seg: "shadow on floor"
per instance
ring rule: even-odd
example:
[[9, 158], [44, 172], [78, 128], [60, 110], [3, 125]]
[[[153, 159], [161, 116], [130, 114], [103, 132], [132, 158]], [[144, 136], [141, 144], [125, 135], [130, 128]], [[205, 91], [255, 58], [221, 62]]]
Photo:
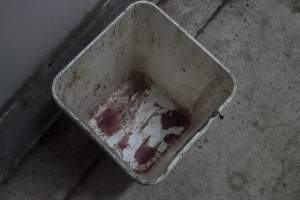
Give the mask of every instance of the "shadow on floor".
[[91, 200], [96, 200], [100, 199], [111, 200], [118, 199], [127, 189], [134, 181], [128, 176], [122, 170], [112, 159], [105, 155], [103, 159], [99, 162], [93, 171], [88, 175], [86, 179], [78, 189], [74, 193], [71, 199], [80, 200], [86, 199]]
[[61, 115], [57, 121], [53, 124], [41, 139], [29, 153], [24, 158], [20, 164], [8, 178], [0, 186], [0, 199], [10, 200], [27, 199], [35, 200], [36, 199], [54, 199], [58, 200], [69, 199], [73, 199], [84, 191], [84, 187], [90, 187], [89, 184], [93, 185], [94, 179], [98, 181], [93, 188], [96, 192], [98, 199], [103, 195], [116, 196], [126, 189], [131, 182], [131, 179], [125, 175], [113, 161], [109, 159], [97, 144], [89, 138], [85, 132], [78, 127], [66, 115]]

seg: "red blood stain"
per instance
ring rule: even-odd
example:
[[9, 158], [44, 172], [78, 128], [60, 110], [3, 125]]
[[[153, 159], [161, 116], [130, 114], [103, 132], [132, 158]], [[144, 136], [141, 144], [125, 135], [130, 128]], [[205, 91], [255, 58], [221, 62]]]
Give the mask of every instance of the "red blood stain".
[[110, 136], [115, 132], [120, 129], [120, 121], [119, 112], [114, 111], [112, 108], [108, 107], [98, 116], [96, 117], [97, 125], [104, 133]]
[[118, 143], [119, 144], [117, 144], [120, 149], [122, 150], [128, 146], [129, 135], [128, 137], [128, 135], [124, 135]]
[[161, 120], [162, 128], [164, 129], [168, 129], [172, 127], [185, 127], [189, 126], [190, 122], [190, 116], [187, 112], [177, 109], [175, 110], [170, 110], [166, 112], [161, 115]]
[[140, 146], [136, 151], [134, 157], [135, 159], [138, 163], [140, 165], [144, 164], [151, 160], [155, 155], [156, 151], [156, 148], [152, 147], [149, 147], [148, 144], [149, 136]]
[[173, 133], [167, 135], [163, 138], [164, 140], [167, 144], [174, 144], [180, 136], [181, 135], [177, 135]]

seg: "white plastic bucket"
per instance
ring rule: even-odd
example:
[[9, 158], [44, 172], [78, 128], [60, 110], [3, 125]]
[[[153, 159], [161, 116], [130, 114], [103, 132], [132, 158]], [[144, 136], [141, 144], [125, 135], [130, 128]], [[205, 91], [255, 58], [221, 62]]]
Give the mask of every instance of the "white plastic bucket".
[[[154, 4], [144, 1], [140, 1], [131, 5], [99, 35], [58, 74], [54, 81], [52, 91], [55, 99], [62, 109], [87, 131], [92, 138], [106, 150], [127, 173], [140, 183], [149, 184], [157, 183], [165, 177], [194, 142], [205, 132], [215, 116], [214, 114], [225, 106], [231, 98], [235, 88], [233, 79], [229, 72], [206, 50], [194, 39], [190, 36], [175, 22]], [[116, 119], [106, 110], [110, 110], [120, 115]], [[171, 120], [167, 125], [162, 123], [165, 118]], [[120, 123], [115, 127], [111, 126], [115, 122]], [[145, 81], [149, 84], [143, 88]]]

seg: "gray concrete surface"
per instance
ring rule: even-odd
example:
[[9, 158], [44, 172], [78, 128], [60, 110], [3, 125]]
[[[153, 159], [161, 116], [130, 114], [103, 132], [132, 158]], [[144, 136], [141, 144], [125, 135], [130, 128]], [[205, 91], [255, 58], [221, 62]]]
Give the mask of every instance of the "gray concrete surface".
[[14, 172], [15, 173], [10, 174], [10, 178], [2, 183], [0, 187], [0, 199], [3, 200], [15, 199], [34, 200], [50, 200], [54, 199], [59, 200], [69, 196], [76, 187], [81, 181], [81, 177], [84, 177], [89, 171], [101, 158], [103, 154], [101, 150], [82, 130], [75, 126], [71, 120], [65, 116], [61, 116], [38, 143], [25, 157]]
[[[274, 0], [259, 1], [233, 0], [223, 2], [201, 22], [201, 17], [193, 17], [189, 19], [192, 24], [202, 24], [198, 29], [188, 28], [192, 34], [197, 35], [197, 39], [229, 68], [236, 78], [238, 86], [237, 93], [231, 104], [222, 112], [224, 119], [217, 120], [209, 130], [192, 148], [172, 172], [165, 181], [157, 185], [151, 186], [142, 186], [133, 182], [128, 176], [123, 173], [115, 163], [106, 156], [101, 159], [94, 159], [89, 167], [84, 167], [84, 173], [79, 171], [75, 183], [68, 191], [68, 195], [54, 196], [46, 196], [43, 190], [31, 192], [27, 199], [45, 196], [49, 199], [70, 199], [81, 200], [110, 199], [243, 199], [300, 200], [300, 67], [300, 12], [299, 1], [293, 0], [288, 1]], [[17, 193], [26, 193], [30, 187], [23, 187], [31, 184], [30, 179], [33, 175], [26, 171], [23, 166], [16, 170], [16, 173], [1, 186], [2, 199], [25, 199]], [[181, 12], [185, 12], [190, 16], [197, 16], [183, 6], [178, 5], [187, 5], [186, 0], [165, 0], [159, 5], [167, 11], [172, 9], [171, 5], [176, 5], [177, 14], [170, 12], [171, 16], [179, 17]], [[39, 165], [29, 160], [37, 159], [35, 155], [29, 155], [25, 164], [29, 170], [33, 168], [39, 169]], [[46, 138], [44, 142], [55, 141], [59, 144], [69, 141], [68, 137], [59, 138], [55, 134], [51, 135], [51, 140]], [[66, 160], [53, 157], [66, 164], [61, 164], [62, 168], [70, 170], [76, 165], [82, 166], [83, 160], [70, 166]], [[49, 161], [48, 171], [57, 171], [63, 174], [62, 179], [67, 180], [64, 170], [54, 168]], [[49, 172], [44, 172], [37, 177], [44, 177], [39, 183], [47, 186]], [[192, 8], [201, 7], [196, 4], [203, 2], [193, 1]], [[52, 177], [58, 182], [61, 180], [61, 175]], [[32, 151], [39, 152], [46, 144]], [[55, 123], [53, 131], [59, 130], [59, 126]], [[69, 156], [75, 156], [74, 150], [70, 150]], [[50, 154], [53, 150], [49, 148], [44, 155]], [[61, 187], [58, 183], [54, 183], [51, 187]], [[91, 157], [88, 152], [81, 155]], [[17, 189], [15, 184], [22, 181]], [[74, 145], [82, 141], [73, 141]], [[68, 134], [67, 130], [60, 134]], [[12, 191], [9, 196], [6, 191]]]
[[202, 29], [213, 14], [222, 4], [222, 0], [206, 0], [202, 1], [196, 0], [188, 0], [190, 1], [184, 0], [161, 0], [158, 4], [161, 8], [177, 22], [188, 32], [193, 36], [196, 36], [198, 32]]

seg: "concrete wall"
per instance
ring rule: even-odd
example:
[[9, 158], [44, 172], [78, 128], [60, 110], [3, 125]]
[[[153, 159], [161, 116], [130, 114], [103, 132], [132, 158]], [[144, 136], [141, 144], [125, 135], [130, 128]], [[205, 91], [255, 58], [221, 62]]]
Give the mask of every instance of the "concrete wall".
[[[54, 103], [52, 99], [50, 89], [53, 78], [61, 68], [84, 47], [89, 40], [81, 43], [76, 43], [82, 34], [86, 28], [85, 26], [81, 27], [78, 34], [74, 34], [72, 30], [85, 21], [92, 21], [93, 18], [87, 20], [86, 14], [97, 8], [99, 11], [104, 4], [105, 0], [27, 0], [26, 2], [14, 0], [2, 0], [0, 3], [0, 112], [0, 183], [7, 174], [8, 170], [17, 164], [20, 159], [32, 145], [42, 134], [43, 130], [49, 125], [59, 110]], [[69, 39], [71, 31], [73, 39]]]
[[51, 87], [53, 79], [60, 70], [64, 67], [113, 20], [131, 3], [137, 0], [53, 0], [48, 2], [39, 0], [27, 0], [25, 5], [17, 5], [16, 0], [5, 0], [0, 3], [0, 79], [1, 88], [0, 93], [1, 104], [9, 99], [2, 108], [0, 104], [0, 183], [5, 180], [11, 170], [42, 135], [45, 130], [49, 127], [59, 113], [59, 109], [54, 102], [51, 93]]
[[0, 81], [1, 88], [0, 93], [0, 107], [11, 97], [22, 84], [25, 79], [32, 74], [36, 65], [40, 63], [42, 59], [46, 57], [50, 50], [58, 45], [61, 40], [81, 21], [86, 13], [92, 9], [99, 0], [28, 0], [24, 1], [14, 0], [2, 0], [0, 3]]

